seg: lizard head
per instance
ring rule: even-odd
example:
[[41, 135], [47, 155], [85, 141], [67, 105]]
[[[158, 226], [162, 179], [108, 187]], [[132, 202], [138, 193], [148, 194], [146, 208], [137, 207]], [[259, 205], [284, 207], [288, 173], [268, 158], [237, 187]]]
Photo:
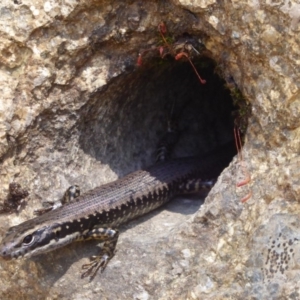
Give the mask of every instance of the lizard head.
[[55, 248], [63, 246], [66, 242], [66, 238], [61, 238], [60, 233], [61, 227], [59, 223], [52, 223], [50, 224], [42, 218], [36, 218], [31, 220], [26, 221], [16, 226], [11, 227], [7, 232], [3, 239], [0, 243], [0, 256], [5, 259], [12, 259], [22, 257], [28, 257], [47, 252], [52, 250]]
[[[10, 228], [3, 239], [0, 244], [0, 256], [5, 259], [12, 259], [22, 257], [28, 257], [33, 255], [38, 254], [40, 248], [44, 245], [49, 244], [49, 239], [51, 235], [52, 230], [49, 230], [49, 226], [39, 227], [39, 229], [35, 228], [27, 228], [24, 226], [25, 222], [24, 223]], [[22, 225], [25, 227], [20, 227]]]

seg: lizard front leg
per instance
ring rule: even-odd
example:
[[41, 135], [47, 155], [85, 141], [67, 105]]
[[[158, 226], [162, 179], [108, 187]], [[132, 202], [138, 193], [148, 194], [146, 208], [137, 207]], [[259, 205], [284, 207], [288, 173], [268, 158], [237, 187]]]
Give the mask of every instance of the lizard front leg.
[[93, 280], [97, 273], [99, 269], [103, 272], [111, 258], [115, 255], [115, 250], [119, 235], [119, 231], [115, 229], [107, 228], [94, 228], [83, 235], [81, 239], [84, 240], [95, 239], [100, 240], [102, 244], [98, 255], [93, 256], [90, 258], [91, 262], [82, 266], [82, 270], [87, 270], [82, 273], [81, 278], [90, 277], [90, 280]]
[[67, 203], [73, 202], [80, 194], [80, 189], [78, 185], [73, 185], [68, 188], [60, 201], [52, 202], [54, 201], [47, 201], [43, 202], [44, 208], [35, 210], [34, 213], [36, 215], [41, 215], [47, 212], [55, 209]]

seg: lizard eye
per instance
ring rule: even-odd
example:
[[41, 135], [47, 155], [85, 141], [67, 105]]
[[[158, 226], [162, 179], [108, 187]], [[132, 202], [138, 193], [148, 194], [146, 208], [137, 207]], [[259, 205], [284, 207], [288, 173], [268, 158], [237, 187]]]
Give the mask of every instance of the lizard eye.
[[23, 244], [27, 245], [31, 245], [29, 244], [33, 243], [34, 239], [34, 236], [30, 234], [31, 235], [26, 236], [23, 240]]

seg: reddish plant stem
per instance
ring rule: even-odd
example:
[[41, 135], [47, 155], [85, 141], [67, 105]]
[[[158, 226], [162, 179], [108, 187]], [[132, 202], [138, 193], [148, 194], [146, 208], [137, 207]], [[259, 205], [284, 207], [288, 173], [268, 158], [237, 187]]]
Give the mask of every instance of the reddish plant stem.
[[244, 203], [252, 197], [252, 191], [250, 191], [247, 195], [240, 200], [243, 204]]
[[160, 23], [158, 27], [159, 27], [159, 31], [162, 38], [165, 44], [169, 49], [170, 52], [172, 52], [171, 46], [170, 46], [165, 37], [164, 34], [165, 33], [167, 32], [165, 24], [163, 22], [161, 23]]
[[196, 68], [189, 57], [189, 55], [188, 54], [184, 52], [182, 52], [178, 53], [175, 57], [175, 60], [178, 60], [182, 58], [183, 56], [187, 58], [197, 76], [201, 83], [201, 84], [205, 84], [206, 82], [206, 80], [202, 79], [199, 74]]
[[187, 56], [188, 59], [196, 74], [201, 83], [201, 84], [205, 84], [206, 82], [206, 80], [202, 79], [196, 69], [190, 58]]
[[[241, 141], [240, 132], [235, 126], [234, 128], [234, 132], [235, 142], [238, 153], [238, 158], [241, 164], [243, 170], [244, 176], [245, 174], [245, 179], [241, 181], [236, 184], [236, 187], [240, 187], [245, 185], [249, 183], [251, 179], [250, 174], [248, 171], [248, 170], [244, 163], [242, 152], [242, 145]], [[244, 203], [251, 198], [252, 194], [252, 192], [251, 190], [248, 194], [241, 199], [241, 202]]]

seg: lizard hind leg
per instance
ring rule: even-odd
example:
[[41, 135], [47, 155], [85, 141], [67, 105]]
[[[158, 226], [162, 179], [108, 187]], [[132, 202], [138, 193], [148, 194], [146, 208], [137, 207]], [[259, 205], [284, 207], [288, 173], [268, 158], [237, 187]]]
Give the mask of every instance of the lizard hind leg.
[[90, 280], [93, 280], [100, 268], [101, 273], [103, 272], [109, 262], [115, 254], [115, 250], [119, 235], [119, 231], [114, 229], [108, 228], [95, 228], [85, 234], [83, 238], [85, 240], [92, 239], [96, 239], [103, 243], [100, 247], [100, 250], [98, 254], [91, 257], [90, 260], [91, 262], [82, 266], [82, 269], [85, 270], [81, 275], [81, 279], [82, 278], [90, 277]]
[[192, 179], [188, 180], [180, 185], [179, 187], [179, 191], [184, 194], [187, 193], [195, 193], [199, 192], [203, 190], [209, 191], [214, 185], [216, 183], [216, 179], [204, 180], [200, 178], [194, 178], [196, 179]]

